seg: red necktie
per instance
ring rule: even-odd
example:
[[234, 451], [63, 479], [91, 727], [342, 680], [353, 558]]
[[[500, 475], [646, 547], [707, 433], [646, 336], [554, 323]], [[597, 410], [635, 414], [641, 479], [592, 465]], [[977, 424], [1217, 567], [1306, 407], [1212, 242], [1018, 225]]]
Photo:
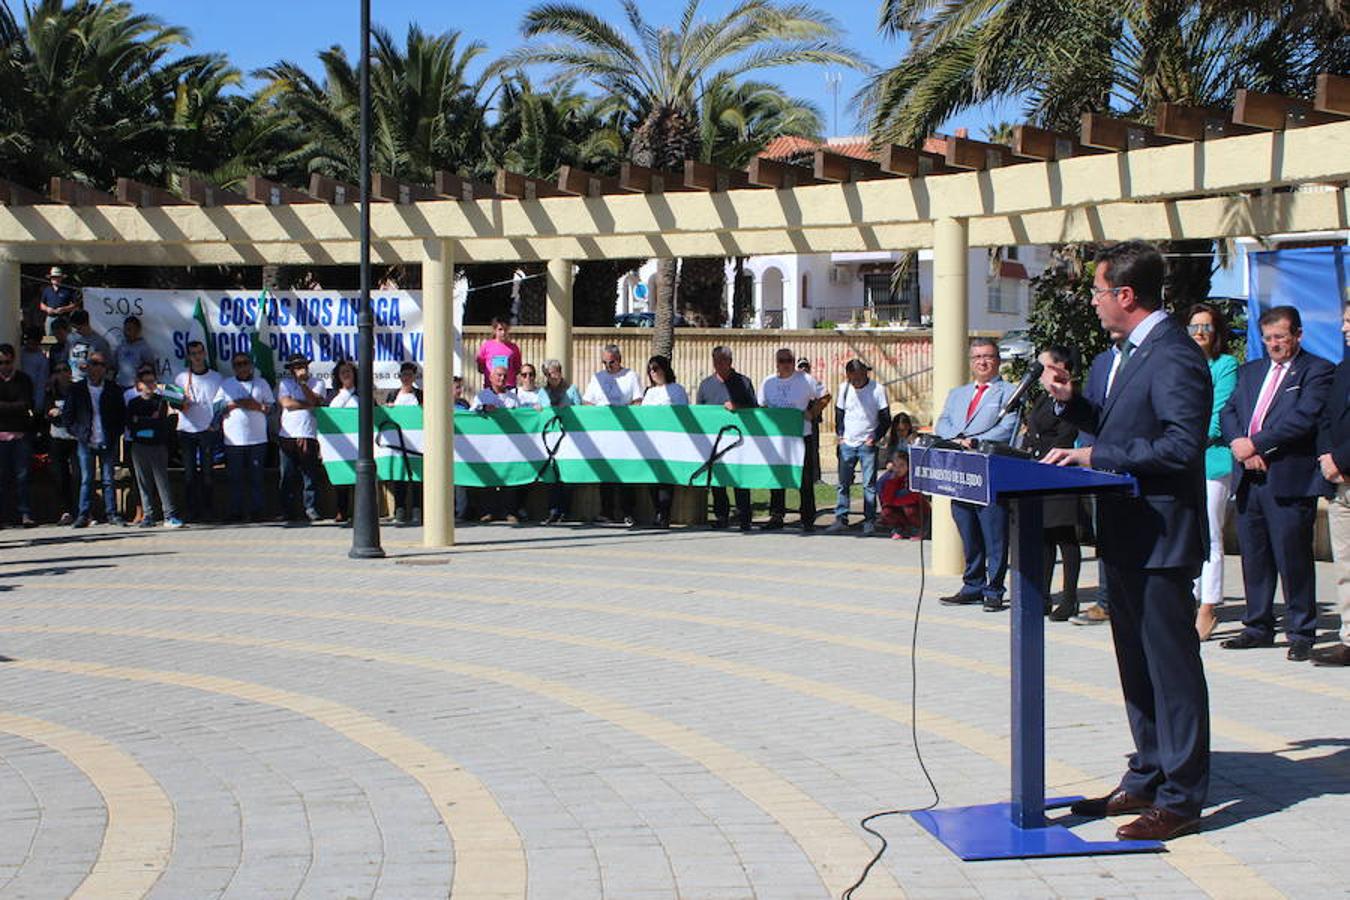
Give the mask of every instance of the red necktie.
[[979, 405], [984, 392], [988, 389], [988, 384], [980, 384], [976, 386], [974, 395], [968, 406], [966, 413], [966, 421], [969, 422]]

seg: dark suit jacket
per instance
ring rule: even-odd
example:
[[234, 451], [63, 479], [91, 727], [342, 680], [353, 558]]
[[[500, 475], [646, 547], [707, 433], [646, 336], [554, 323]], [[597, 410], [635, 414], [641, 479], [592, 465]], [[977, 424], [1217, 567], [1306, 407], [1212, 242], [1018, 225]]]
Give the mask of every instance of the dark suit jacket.
[[[87, 443], [91, 440], [94, 409], [87, 379], [72, 384], [62, 413], [62, 422], [74, 439], [82, 443]], [[106, 446], [116, 446], [122, 435], [125, 423], [124, 389], [111, 380], [104, 380], [99, 412]]]
[[[1327, 492], [1328, 485], [1321, 476], [1316, 460], [1318, 425], [1334, 374], [1334, 367], [1325, 359], [1301, 350], [1293, 359], [1263, 421], [1261, 430], [1251, 438], [1257, 450], [1266, 461], [1269, 470], [1265, 474], [1251, 472], [1235, 462], [1235, 483], [1239, 492], [1255, 479], [1263, 478], [1278, 499], [1318, 496]], [[1246, 363], [1238, 369], [1238, 385], [1221, 413], [1223, 440], [1228, 443], [1247, 434], [1265, 377], [1271, 366], [1268, 357]]]
[[1172, 319], [1160, 321], [1117, 374], [1110, 397], [1104, 394], [1113, 356], [1110, 350], [1095, 358], [1084, 393], [1074, 398], [1063, 410], [1063, 416], [1093, 437], [1093, 468], [1129, 473], [1139, 481], [1139, 496], [1102, 495], [1097, 502], [1100, 556], [1113, 565], [1138, 569], [1185, 568], [1197, 572], [1207, 553], [1203, 457], [1212, 409], [1212, 383], [1202, 351]]
[[1320, 417], [1317, 451], [1319, 456], [1330, 451], [1337, 467], [1343, 474], [1350, 474], [1350, 357], [1345, 357], [1336, 368], [1334, 378]]

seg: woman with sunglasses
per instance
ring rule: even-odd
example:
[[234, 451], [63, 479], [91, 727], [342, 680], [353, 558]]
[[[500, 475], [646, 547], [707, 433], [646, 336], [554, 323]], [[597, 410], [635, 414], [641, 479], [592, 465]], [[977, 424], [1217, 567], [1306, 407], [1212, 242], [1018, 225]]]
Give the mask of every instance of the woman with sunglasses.
[[1208, 640], [1217, 623], [1216, 609], [1223, 603], [1223, 528], [1232, 482], [1232, 456], [1221, 435], [1220, 412], [1236, 388], [1238, 367], [1236, 359], [1227, 353], [1228, 325], [1225, 316], [1218, 307], [1208, 303], [1196, 303], [1187, 313], [1187, 332], [1206, 355], [1213, 384], [1214, 399], [1209, 429], [1209, 443], [1205, 454], [1206, 500], [1210, 545], [1208, 555], [1194, 589], [1199, 605], [1196, 620], [1196, 629], [1201, 641]]
[[[642, 401], [643, 406], [689, 406], [689, 400], [686, 389], [677, 382], [669, 359], [661, 354], [650, 357], [647, 366], [649, 384]], [[653, 502], [656, 510], [654, 524], [658, 528], [668, 528], [675, 486], [668, 484], [658, 484], [651, 487]]]

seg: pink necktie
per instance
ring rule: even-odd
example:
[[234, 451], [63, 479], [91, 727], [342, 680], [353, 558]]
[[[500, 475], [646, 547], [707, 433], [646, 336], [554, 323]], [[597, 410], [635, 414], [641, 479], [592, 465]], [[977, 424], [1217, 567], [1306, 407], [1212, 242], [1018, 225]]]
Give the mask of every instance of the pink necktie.
[[1274, 373], [1267, 383], [1266, 387], [1258, 401], [1248, 431], [1248, 436], [1255, 436], [1261, 429], [1266, 415], [1285, 374], [1287, 364], [1276, 364]]

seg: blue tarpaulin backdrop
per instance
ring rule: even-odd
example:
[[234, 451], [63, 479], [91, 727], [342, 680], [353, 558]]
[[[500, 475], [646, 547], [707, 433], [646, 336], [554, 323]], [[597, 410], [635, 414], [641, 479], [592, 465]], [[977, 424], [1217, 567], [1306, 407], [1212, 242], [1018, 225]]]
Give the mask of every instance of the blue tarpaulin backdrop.
[[1291, 305], [1299, 310], [1303, 327], [1303, 348], [1336, 364], [1342, 360], [1345, 344], [1341, 331], [1342, 306], [1350, 297], [1347, 293], [1350, 258], [1345, 247], [1317, 247], [1248, 253], [1250, 288], [1248, 303], [1247, 359], [1264, 357], [1258, 322], [1261, 313], [1272, 306]]

